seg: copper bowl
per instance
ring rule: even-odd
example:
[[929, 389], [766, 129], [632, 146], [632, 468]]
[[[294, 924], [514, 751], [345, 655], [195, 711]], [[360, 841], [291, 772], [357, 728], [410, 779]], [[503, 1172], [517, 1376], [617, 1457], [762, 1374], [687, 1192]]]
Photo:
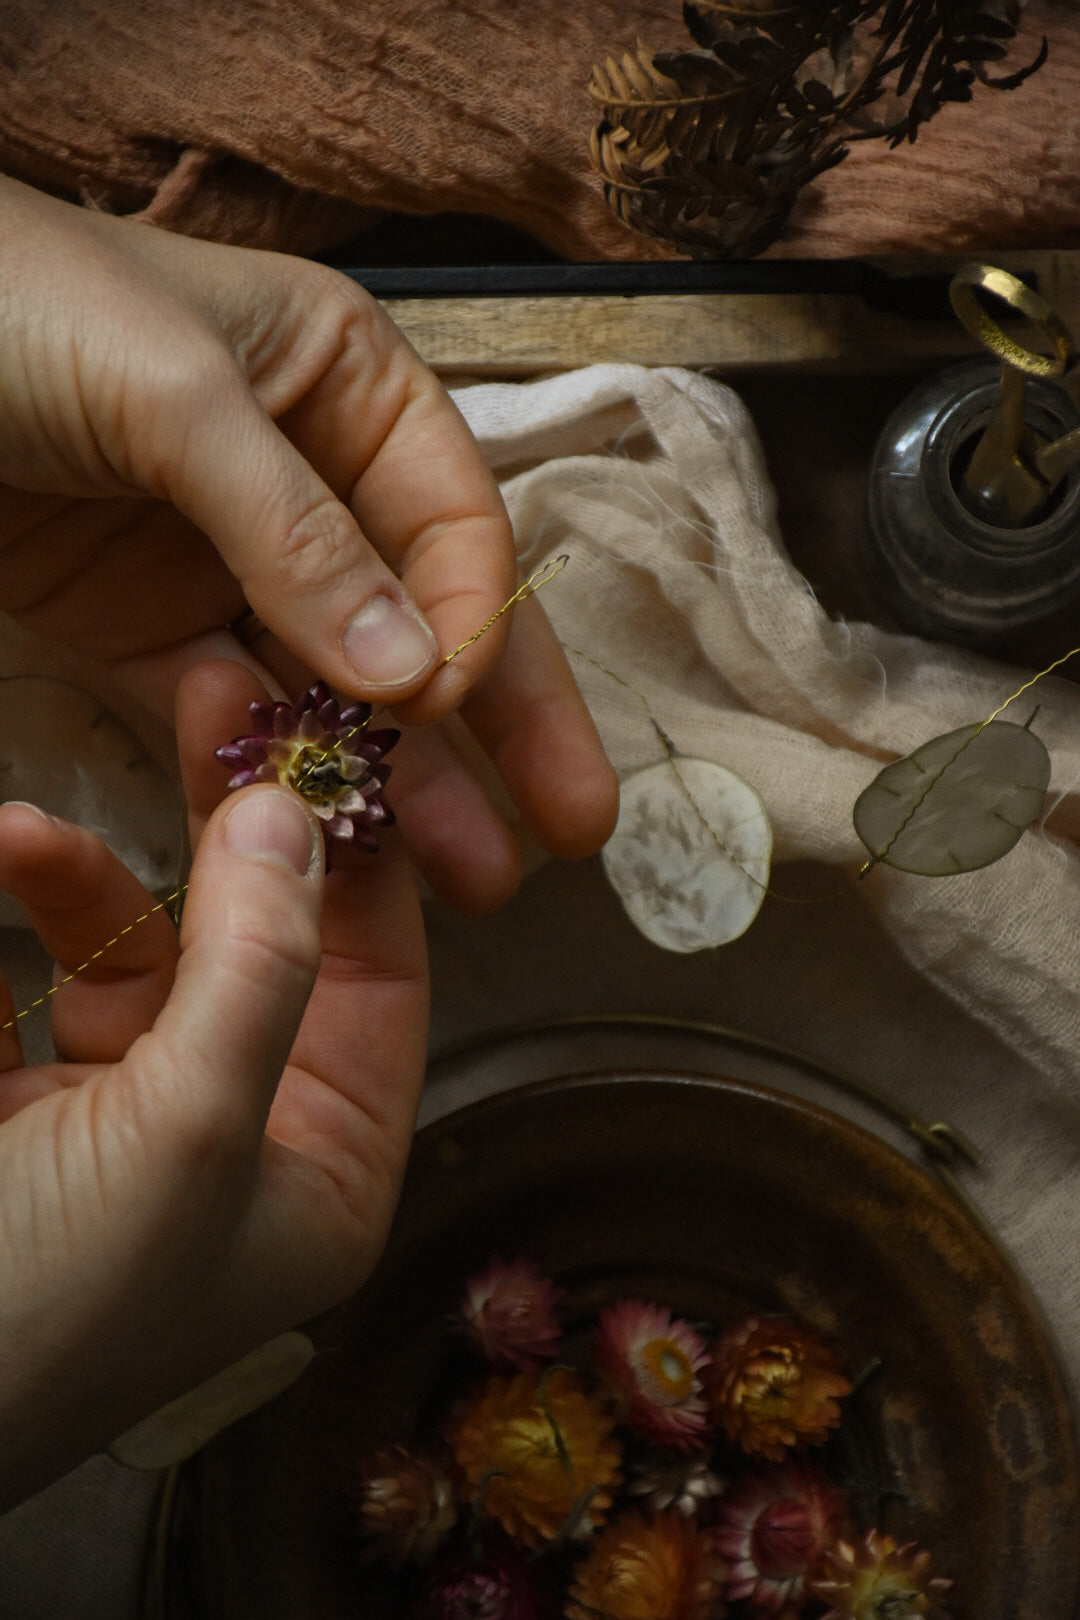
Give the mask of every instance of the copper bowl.
[[348, 1530], [341, 1485], [351, 1458], [370, 1443], [422, 1433], [443, 1390], [463, 1278], [497, 1252], [532, 1256], [566, 1287], [570, 1314], [584, 1319], [619, 1294], [657, 1298], [689, 1317], [722, 1322], [751, 1308], [793, 1312], [835, 1338], [855, 1371], [880, 1357], [881, 1369], [853, 1398], [845, 1432], [861, 1510], [898, 1538], [931, 1547], [936, 1569], [956, 1581], [950, 1607], [955, 1620], [1074, 1620], [1080, 1595], [1080, 1462], [1068, 1393], [1044, 1326], [1023, 1285], [988, 1232], [931, 1176], [865, 1130], [809, 1102], [741, 1081], [686, 1075], [622, 1073], [567, 1078], [504, 1093], [442, 1118], [419, 1133], [392, 1239], [373, 1281], [316, 1330], [324, 1353], [287, 1395], [222, 1435], [197, 1461], [202, 1507], [201, 1557], [212, 1620], [381, 1620], [398, 1612], [392, 1583], [376, 1569], [361, 1564]]

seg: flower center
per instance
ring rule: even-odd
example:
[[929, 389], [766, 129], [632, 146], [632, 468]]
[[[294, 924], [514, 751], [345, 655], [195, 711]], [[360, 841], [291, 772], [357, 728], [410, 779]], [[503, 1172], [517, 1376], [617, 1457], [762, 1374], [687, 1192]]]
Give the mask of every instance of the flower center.
[[776, 1580], [790, 1579], [804, 1574], [815, 1548], [815, 1536], [805, 1509], [801, 1503], [789, 1501], [771, 1503], [759, 1515], [753, 1526], [750, 1539], [751, 1555], [757, 1568], [763, 1576]]
[[305, 744], [297, 750], [289, 770], [291, 784], [303, 797], [316, 802], [332, 802], [357, 784], [348, 780], [344, 770], [344, 760], [340, 749], [327, 750], [312, 744]]
[[884, 1592], [871, 1594], [872, 1607], [869, 1612], [873, 1620], [919, 1620], [927, 1613], [928, 1601], [925, 1594], [918, 1592], [905, 1585], [902, 1589], [890, 1581]]
[[801, 1381], [800, 1369], [786, 1360], [771, 1359], [750, 1379], [745, 1398], [763, 1418], [780, 1416], [788, 1411]]
[[693, 1392], [694, 1374], [692, 1365], [684, 1350], [674, 1341], [668, 1338], [657, 1338], [647, 1342], [639, 1352], [642, 1381], [650, 1386], [649, 1392], [652, 1398], [665, 1405], [679, 1405]]

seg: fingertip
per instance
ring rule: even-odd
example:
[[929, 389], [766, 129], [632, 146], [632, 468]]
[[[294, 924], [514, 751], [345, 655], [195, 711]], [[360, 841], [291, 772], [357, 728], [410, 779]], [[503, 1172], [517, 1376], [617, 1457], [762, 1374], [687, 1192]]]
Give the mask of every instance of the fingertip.
[[606, 843], [614, 831], [619, 811], [619, 784], [617, 775], [605, 756], [592, 749], [580, 754], [575, 768], [572, 763], [566, 771], [561, 785], [559, 801], [560, 819], [544, 818], [543, 844], [556, 857], [568, 860], [581, 860], [596, 854]]
[[[106, 855], [103, 845], [80, 828], [53, 816], [34, 804], [24, 801], [8, 801], [0, 806], [0, 884], [26, 903], [48, 906], [79, 904], [88, 875], [93, 882]], [[71, 890], [76, 873], [79, 880]]]
[[11, 800], [0, 803], [0, 826], [6, 841], [16, 838], [33, 842], [45, 839], [51, 840], [56, 833], [64, 831], [69, 825], [47, 812], [39, 806], [28, 801]]

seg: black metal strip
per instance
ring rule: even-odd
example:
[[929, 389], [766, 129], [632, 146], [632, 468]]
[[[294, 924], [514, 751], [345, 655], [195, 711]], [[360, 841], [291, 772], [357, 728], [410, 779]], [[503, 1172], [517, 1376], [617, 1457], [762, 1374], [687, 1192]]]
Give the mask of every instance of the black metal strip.
[[400, 298], [618, 295], [636, 296], [703, 292], [753, 294], [817, 294], [857, 296], [873, 309], [928, 320], [952, 320], [948, 291], [951, 271], [893, 275], [858, 260], [785, 260], [733, 262], [634, 262], [571, 264], [504, 264], [484, 266], [361, 266], [347, 263], [336, 266], [378, 298]]

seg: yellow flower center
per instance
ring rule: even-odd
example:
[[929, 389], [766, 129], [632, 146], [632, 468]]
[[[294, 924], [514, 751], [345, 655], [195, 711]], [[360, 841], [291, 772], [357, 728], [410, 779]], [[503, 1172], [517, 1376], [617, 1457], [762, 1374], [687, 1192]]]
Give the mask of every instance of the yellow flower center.
[[558, 1457], [558, 1450], [551, 1426], [543, 1417], [535, 1418], [527, 1417], [516, 1420], [509, 1424], [504, 1432], [504, 1444], [507, 1461], [513, 1461], [517, 1467], [528, 1469], [531, 1463], [548, 1462]]
[[664, 1405], [671, 1406], [682, 1404], [692, 1392], [694, 1381], [693, 1367], [684, 1350], [671, 1338], [657, 1338], [647, 1342], [638, 1353], [639, 1372], [651, 1398]]
[[854, 1581], [852, 1594], [853, 1614], [857, 1620], [920, 1620], [928, 1611], [929, 1599], [926, 1593], [913, 1589], [909, 1582], [888, 1572], [866, 1571]]
[[745, 1390], [745, 1403], [754, 1409], [759, 1418], [775, 1418], [786, 1414], [791, 1406], [802, 1380], [801, 1372], [798, 1366], [785, 1358], [770, 1358], [770, 1363], [763, 1368], [754, 1370], [756, 1375], [749, 1378]]

